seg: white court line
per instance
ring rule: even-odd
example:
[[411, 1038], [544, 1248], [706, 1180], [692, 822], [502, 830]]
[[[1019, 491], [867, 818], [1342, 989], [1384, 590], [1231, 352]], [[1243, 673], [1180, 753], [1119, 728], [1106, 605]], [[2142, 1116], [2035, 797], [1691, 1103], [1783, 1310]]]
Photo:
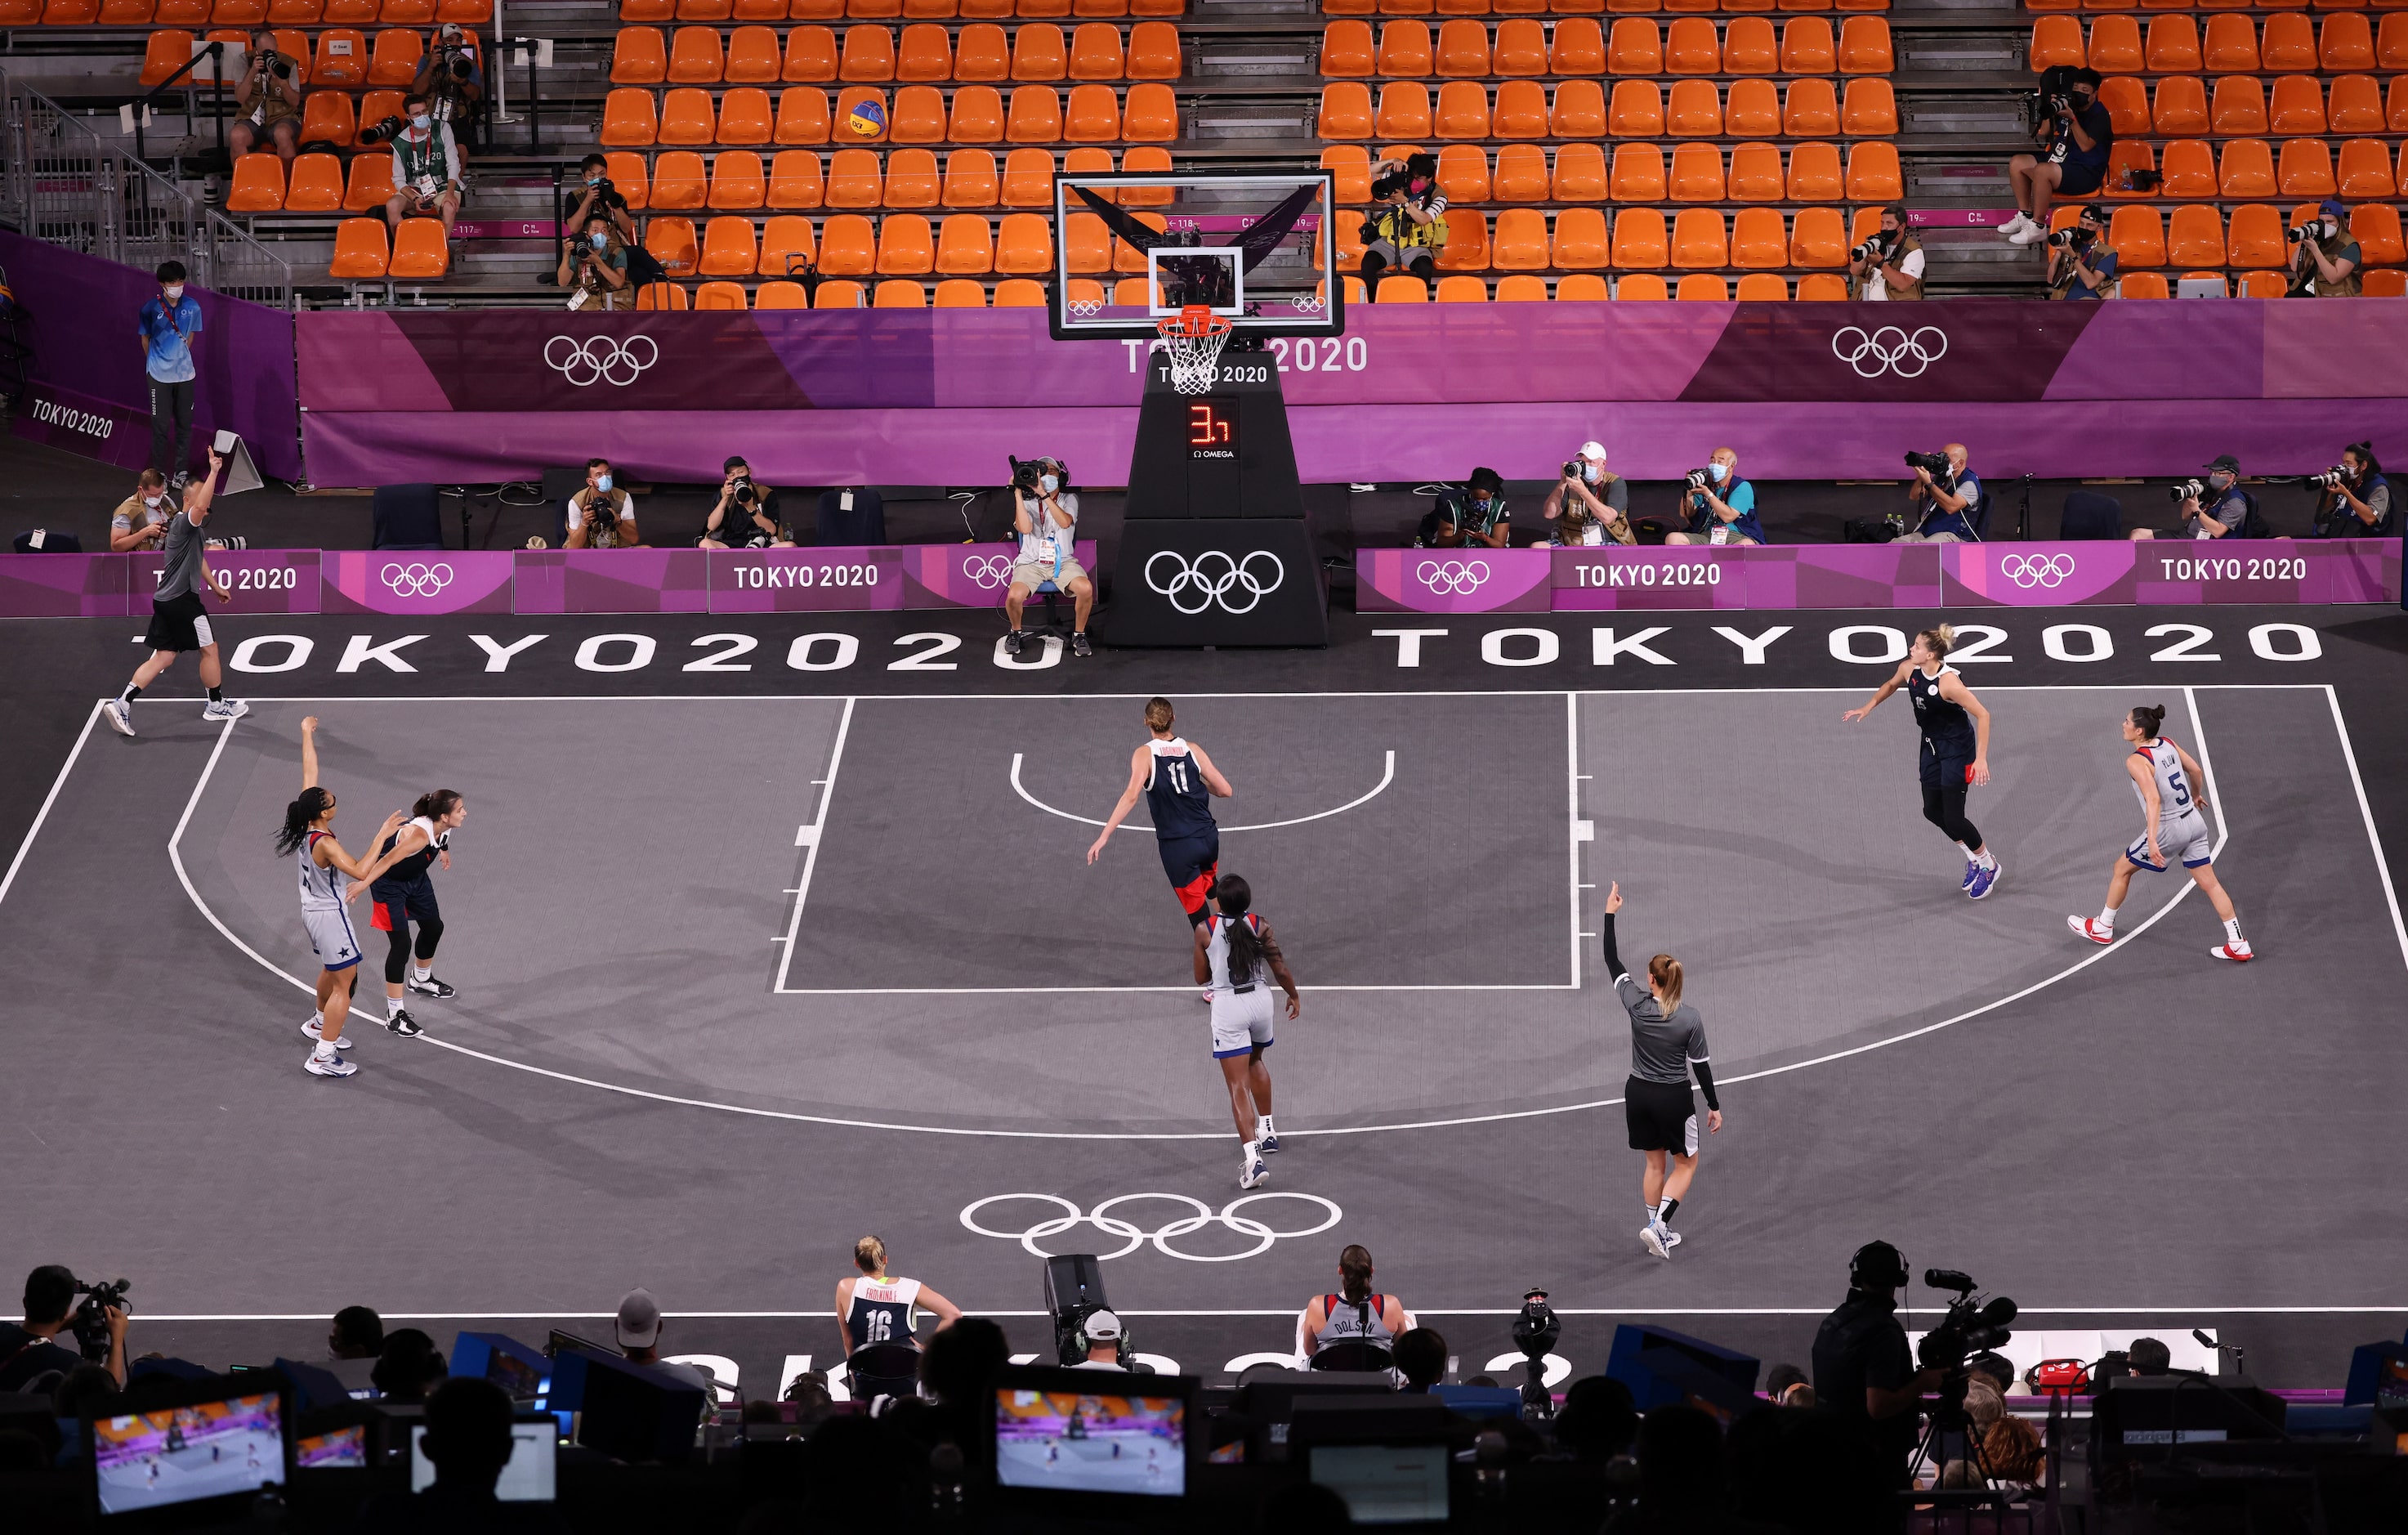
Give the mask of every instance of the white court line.
[[[2201, 1306], [2172, 1304], [2157, 1306], [2090, 1306], [2021, 1307], [2018, 1315], [2173, 1315], [2408, 1314], [2408, 1305], [2295, 1306]], [[1804, 1307], [1742, 1307], [1710, 1308], [1630, 1306], [1599, 1308], [1553, 1307], [1556, 1314], [1568, 1316], [1823, 1316], [1831, 1310], [1827, 1304]], [[523, 1311], [414, 1312], [384, 1310], [379, 1313], [386, 1320], [600, 1320], [616, 1318], [616, 1312], [558, 1310]], [[326, 1313], [321, 1310], [296, 1313], [145, 1313], [147, 1323], [208, 1323], [324, 1322]], [[1298, 1313], [1293, 1305], [1282, 1308], [1154, 1310], [1117, 1309], [1120, 1315], [1153, 1318], [1293, 1318]], [[828, 1313], [824, 1308], [806, 1311], [663, 1311], [664, 1318], [686, 1320], [824, 1320]], [[1519, 1308], [1414, 1308], [1415, 1316], [1506, 1317], [1519, 1315]], [[1024, 1319], [1050, 1316], [1043, 1311], [991, 1310], [968, 1307], [965, 1313], [987, 1318]], [[1942, 1314], [1943, 1307], [1900, 1304], [1899, 1314]]]
[[1594, 887], [1581, 883], [1580, 850], [1583, 842], [1594, 838], [1594, 825], [1580, 817], [1580, 783], [1589, 776], [1579, 772], [1578, 726], [1578, 694], [1567, 690], [1568, 850], [1570, 879], [1570, 987], [1576, 991], [1582, 984], [1582, 940], [1594, 935], [1581, 931], [1580, 890]]
[[[832, 796], [856, 701], [848, 696], [845, 702], [824, 779], [818, 782], [823, 791], [815, 817], [809, 828], [808, 850], [786, 929], [781, 940], [781, 953], [773, 990], [783, 993], [803, 911], [810, 891]], [[797, 845], [803, 845], [802, 832], [798, 829]]]
[[103, 702], [96, 701], [64, 764], [38, 810], [4, 876], [0, 876], [0, 900], [4, 900], [71, 771], [80, 754], [103, 707]]
[[[1223, 833], [1253, 832], [1296, 825], [1339, 814], [1361, 805], [1383, 792], [1393, 781], [1396, 753], [1391, 750], [1385, 752], [1383, 772], [1378, 783], [1368, 793], [1334, 809], [1287, 820], [1250, 825], [1217, 827]], [[1010, 785], [1023, 799], [1035, 808], [1064, 819], [1101, 828], [1105, 822], [1073, 814], [1051, 806], [1038, 799], [1024, 787], [1020, 780], [1023, 753], [1014, 753], [1010, 771]], [[1135, 823], [1124, 823], [1124, 829], [1151, 829]]]
[[[501, 1057], [421, 1034], [422, 1041], [507, 1068], [648, 1100], [797, 1123], [944, 1135], [1010, 1139], [1087, 1140], [1219, 1140], [1226, 1132], [1085, 1132], [986, 1129], [881, 1122], [755, 1108], [659, 1093], [586, 1078]], [[1992, 1011], [2056, 983], [2112, 954], [2171, 911], [2195, 885], [2186, 882], [2163, 905], [2111, 945], [2102, 947], [2061, 971], [2015, 993], [1941, 1022], [1846, 1050], [1724, 1080], [1734, 1083], [1776, 1076], [1901, 1043]], [[1388, 1125], [1292, 1130], [1288, 1134], [1334, 1137], [1460, 1126], [1583, 1112], [1620, 1104], [1620, 1097], [1555, 1107]], [[189, 897], [228, 940], [264, 967], [303, 991], [315, 995], [312, 987], [257, 954], [223, 925], [185, 876], [177, 845], [222, 753], [232, 724], [230, 721], [196, 785], [168, 848]], [[2364, 821], [2396, 920], [2398, 906], [2369, 811]], [[2333, 699], [2337, 724], [2338, 706], [2329, 684], [2205, 684], [2234, 691], [2322, 686]], [[1859, 694], [1861, 687], [1774, 690], [1778, 691]], [[2355, 782], [2358, 769], [2343, 737]], [[2220, 853], [2225, 841], [2220, 834], [2214, 852]], [[2408, 940], [2403, 940], [2403, 960], [2408, 960]]]
[[2338, 701], [2337, 693], [2329, 682], [2325, 687], [2335, 729], [2343, 746], [2353, 788], [2384, 888], [2390, 915], [2404, 963], [2408, 963], [2408, 925], [2403, 925], [2401, 910], [2372, 818], [2357, 758]]

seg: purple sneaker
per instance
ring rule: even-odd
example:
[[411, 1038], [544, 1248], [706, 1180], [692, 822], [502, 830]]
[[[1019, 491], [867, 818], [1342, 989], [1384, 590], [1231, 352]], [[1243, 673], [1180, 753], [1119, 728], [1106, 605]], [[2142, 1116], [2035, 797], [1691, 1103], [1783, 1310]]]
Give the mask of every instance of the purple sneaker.
[[1966, 888], [1970, 897], [1977, 900], [1983, 898], [1991, 891], [2002, 872], [2002, 865], [1994, 859], [1989, 865], [1977, 868]]
[[1960, 890], [1970, 889], [1980, 868], [1979, 865], [1969, 860], [1964, 877], [1960, 884]]

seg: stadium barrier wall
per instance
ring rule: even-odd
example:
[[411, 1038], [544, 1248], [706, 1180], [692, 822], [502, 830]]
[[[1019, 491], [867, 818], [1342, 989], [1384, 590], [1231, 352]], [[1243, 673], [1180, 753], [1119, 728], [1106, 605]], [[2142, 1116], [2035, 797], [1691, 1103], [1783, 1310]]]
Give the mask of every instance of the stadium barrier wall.
[[[2190, 475], [2215, 454], [2235, 452], [2251, 474], [2309, 473], [2330, 466], [2345, 443], [2371, 438], [2379, 458], [2408, 462], [2408, 373], [2380, 361], [2408, 350], [2408, 298], [2307, 302], [2247, 300], [2062, 305], [1995, 299], [1926, 304], [1568, 303], [1351, 307], [1343, 337], [1276, 339], [1267, 354], [1228, 353], [1222, 366], [1278, 367], [1308, 483], [1455, 480], [1483, 464], [1512, 479], [1546, 478], [1585, 438], [1604, 441], [1624, 476], [1674, 480], [1727, 444], [1755, 479], [1904, 479], [1901, 453], [1963, 440], [1993, 486], [2020, 472], [2049, 478]], [[1044, 310], [1020, 309], [569, 313], [562, 310], [323, 310], [297, 317], [298, 362], [307, 456], [321, 485], [515, 481], [600, 452], [633, 477], [711, 483], [732, 452], [777, 484], [1000, 482], [1006, 453], [1061, 455], [1091, 484], [1116, 484], [1129, 460], [1148, 342], [1050, 340]]]
[[[150, 461], [149, 382], [136, 323], [140, 308], [158, 294], [153, 274], [0, 230], [0, 268], [5, 268], [9, 299], [19, 313], [27, 386], [14, 404], [13, 435], [129, 469], [139, 469]], [[304, 478], [296, 429], [298, 408], [293, 315], [193, 286], [187, 290], [203, 309], [193, 434], [196, 452], [221, 429], [242, 436], [261, 473], [292, 481]]]
[[[233, 588], [228, 613], [523, 614], [684, 612], [739, 613], [1000, 608], [1008, 584], [1012, 554], [997, 544], [734, 550], [653, 549], [617, 551], [210, 551], [208, 563]], [[143, 617], [164, 562], [157, 552], [123, 554], [0, 554], [0, 617]], [[1076, 558], [1090, 570], [1097, 566], [1096, 546], [1088, 539], [1075, 544]]]

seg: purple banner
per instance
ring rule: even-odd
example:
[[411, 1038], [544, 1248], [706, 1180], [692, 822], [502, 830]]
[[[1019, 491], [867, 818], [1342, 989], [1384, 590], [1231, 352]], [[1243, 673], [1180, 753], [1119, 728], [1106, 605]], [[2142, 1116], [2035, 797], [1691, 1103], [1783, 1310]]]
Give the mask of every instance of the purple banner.
[[[1475, 462], [1512, 479], [1545, 479], [1582, 439], [1605, 441], [1619, 473], [1672, 480], [1727, 444], [1757, 480], [1899, 478], [1903, 448], [1964, 440], [1977, 464], [2058, 478], [2186, 473], [2228, 451], [2262, 474], [2311, 472], [2371, 426], [2377, 454], [2408, 461], [2408, 375], [2330, 366], [2334, 354], [2392, 355], [2408, 349], [2408, 298], [2290, 306], [2270, 325], [2265, 303], [2055, 305], [1995, 299], [1934, 304], [1597, 304], [1354, 307], [1344, 337], [1272, 339], [1304, 478], [1311, 483], [1458, 477]], [[559, 311], [313, 311], [298, 317], [297, 343], [308, 445], [321, 484], [526, 479], [576, 442], [642, 476], [709, 482], [732, 450], [775, 483], [920, 482], [933, 439], [959, 463], [996, 462], [1039, 437], [1108, 485], [1129, 459], [1147, 342], [1051, 340], [1041, 309], [566, 313]]]
[[[236, 614], [314, 613], [322, 610], [321, 552], [312, 550], [207, 551], [206, 567], [230, 590], [230, 600], [222, 606], [212, 601], [210, 610]], [[128, 611], [147, 614], [147, 603], [164, 569], [164, 556], [155, 551], [129, 554]]]
[[514, 610], [521, 614], [570, 613], [703, 612], [710, 610], [706, 552], [703, 549], [646, 549], [529, 551], [516, 553], [517, 571]]
[[511, 552], [327, 552], [323, 558], [322, 608], [326, 612], [429, 615], [459, 612], [511, 613], [514, 560], [521, 557]]
[[1356, 552], [1357, 611], [1484, 612], [1550, 610], [1555, 557], [1545, 549], [1422, 550], [1362, 550]]
[[0, 617], [123, 617], [128, 611], [129, 555], [0, 552]]
[[714, 613], [897, 610], [904, 607], [903, 551], [892, 548], [853, 549], [784, 549], [709, 551], [708, 558], [710, 610]]
[[[0, 230], [0, 263], [26, 325], [29, 383], [14, 415], [14, 434], [131, 469], [146, 465], [150, 454], [149, 385], [136, 333], [137, 313], [158, 292], [152, 274]], [[206, 463], [205, 448], [218, 429], [241, 435], [262, 473], [293, 481], [304, 478], [299, 450], [294, 320], [292, 315], [194, 287], [188, 290], [203, 309], [203, 329], [194, 349], [198, 374], [193, 434], [194, 466]]]
[[1939, 545], [1892, 543], [1877, 545], [1796, 545], [1752, 548], [1741, 551], [1746, 572], [1749, 608], [1927, 608], [1939, 606], [1942, 586]]
[[1555, 560], [1555, 606], [1557, 610], [1697, 610], [1748, 607], [1749, 549], [1704, 546], [1681, 548], [1626, 547], [1617, 546], [1560, 551]]
[[[908, 546], [900, 551], [906, 591], [904, 608], [1001, 608], [1010, 581], [1013, 552], [996, 544]], [[1095, 540], [1075, 540], [1071, 555], [1091, 574], [1096, 571], [1098, 556]]]
[[2057, 607], [2088, 605], [2133, 605], [2137, 600], [2138, 544], [2122, 540], [1942, 545], [1942, 606]]

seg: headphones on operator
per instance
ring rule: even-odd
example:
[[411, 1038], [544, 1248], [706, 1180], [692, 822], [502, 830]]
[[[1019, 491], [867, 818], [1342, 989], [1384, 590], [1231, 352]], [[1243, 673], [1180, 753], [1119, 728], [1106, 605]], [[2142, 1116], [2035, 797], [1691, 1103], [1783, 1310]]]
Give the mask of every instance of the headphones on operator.
[[1904, 1256], [1894, 1245], [1882, 1240], [1865, 1243], [1850, 1257], [1849, 1281], [1852, 1288], [1903, 1287], [1909, 1284], [1911, 1276]]
[[[1075, 1349], [1082, 1358], [1086, 1356], [1095, 1345], [1089, 1339], [1086, 1329], [1089, 1319], [1100, 1312], [1109, 1312], [1110, 1308], [1097, 1306], [1081, 1309], [1072, 1327], [1072, 1337]], [[1111, 1340], [1096, 1340], [1114, 1343], [1116, 1357], [1125, 1349], [1126, 1335], [1125, 1324], [1119, 1324], [1122, 1329], [1120, 1338]], [[1115, 1322], [1119, 1323], [1118, 1313], [1112, 1313]]]

